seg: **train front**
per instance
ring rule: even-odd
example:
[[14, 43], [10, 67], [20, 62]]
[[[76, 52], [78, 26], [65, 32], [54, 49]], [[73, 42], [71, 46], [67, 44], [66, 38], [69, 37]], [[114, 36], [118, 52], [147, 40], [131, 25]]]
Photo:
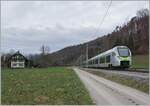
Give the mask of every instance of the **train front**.
[[131, 52], [129, 48], [125, 46], [118, 46], [117, 48], [118, 54], [118, 58], [120, 62], [120, 67], [125, 68], [129, 68], [131, 65], [132, 61], [131, 56]]

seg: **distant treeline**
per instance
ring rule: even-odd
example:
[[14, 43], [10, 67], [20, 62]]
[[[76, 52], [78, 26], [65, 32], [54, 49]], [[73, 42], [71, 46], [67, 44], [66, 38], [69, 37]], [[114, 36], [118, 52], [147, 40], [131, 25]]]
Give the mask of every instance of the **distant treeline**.
[[33, 66], [41, 67], [52, 66], [75, 65], [76, 65], [85, 60], [86, 54], [86, 46], [88, 43], [88, 54], [89, 58], [94, 56], [98, 54], [114, 47], [115, 46], [120, 45], [124, 45], [128, 46], [131, 50], [133, 55], [142, 54], [148, 54], [149, 52], [149, 10], [147, 9], [142, 9], [138, 11], [137, 10], [137, 15], [130, 20], [130, 21], [126, 23], [121, 26], [116, 26], [116, 27], [113, 32], [86, 43], [68, 47], [65, 48], [56, 52], [49, 54], [30, 55], [29, 57], [32, 62]]

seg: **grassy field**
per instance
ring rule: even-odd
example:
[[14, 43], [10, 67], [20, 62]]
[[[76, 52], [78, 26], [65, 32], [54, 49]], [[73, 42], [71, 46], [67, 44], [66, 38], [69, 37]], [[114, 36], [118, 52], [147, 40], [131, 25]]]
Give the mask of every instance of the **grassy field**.
[[28, 104], [32, 105], [37, 104], [41, 104], [60, 105], [58, 104], [65, 105], [88, 105], [93, 104], [91, 99], [87, 91], [75, 73], [75, 72], [70, 69], [66, 68], [58, 67], [56, 68], [34, 69], [16, 69], [12, 70], [8, 69], [2, 70], [2, 89], [1, 100], [2, 104], [8, 104], [6, 105], [13, 104], [20, 104], [24, 105]]
[[141, 68], [148, 69], [149, 67], [149, 55], [135, 55], [137, 56], [133, 56], [132, 60], [133, 58], [132, 67], [133, 68]]
[[118, 75], [110, 75], [103, 73], [99, 71], [87, 71], [98, 76], [103, 77], [109, 80], [122, 84], [136, 89], [142, 91], [146, 93], [149, 93], [149, 84], [147, 83], [142, 83], [131, 78], [128, 78], [122, 77]]

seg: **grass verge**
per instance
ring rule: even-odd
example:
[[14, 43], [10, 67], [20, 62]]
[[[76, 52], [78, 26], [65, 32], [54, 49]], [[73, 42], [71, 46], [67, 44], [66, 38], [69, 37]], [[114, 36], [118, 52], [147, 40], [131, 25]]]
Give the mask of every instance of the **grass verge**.
[[133, 56], [132, 59], [133, 60], [132, 64], [132, 68], [140, 68], [149, 69], [149, 55], [135, 55], [137, 56]]
[[58, 104], [65, 105], [88, 105], [93, 104], [91, 99], [87, 91], [84, 86], [81, 82], [80, 80], [73, 70], [62, 67], [55, 67], [55, 68], [35, 69], [6, 69], [2, 70], [2, 87], [1, 92], [2, 90], [1, 97], [1, 103], [7, 105], [20, 105], [18, 104], [25, 105], [43, 104], [52, 105], [60, 105]]
[[149, 84], [143, 83], [128, 77], [122, 77], [118, 75], [110, 75], [97, 71], [86, 71], [96, 75], [107, 79], [121, 84], [131, 87], [146, 93], [149, 93]]

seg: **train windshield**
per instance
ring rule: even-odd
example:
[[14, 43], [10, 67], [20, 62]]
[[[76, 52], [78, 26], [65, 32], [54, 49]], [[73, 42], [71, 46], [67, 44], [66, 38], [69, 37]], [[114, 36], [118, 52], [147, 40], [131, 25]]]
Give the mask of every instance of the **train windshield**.
[[129, 50], [126, 48], [118, 48], [119, 55], [122, 56], [129, 56]]

